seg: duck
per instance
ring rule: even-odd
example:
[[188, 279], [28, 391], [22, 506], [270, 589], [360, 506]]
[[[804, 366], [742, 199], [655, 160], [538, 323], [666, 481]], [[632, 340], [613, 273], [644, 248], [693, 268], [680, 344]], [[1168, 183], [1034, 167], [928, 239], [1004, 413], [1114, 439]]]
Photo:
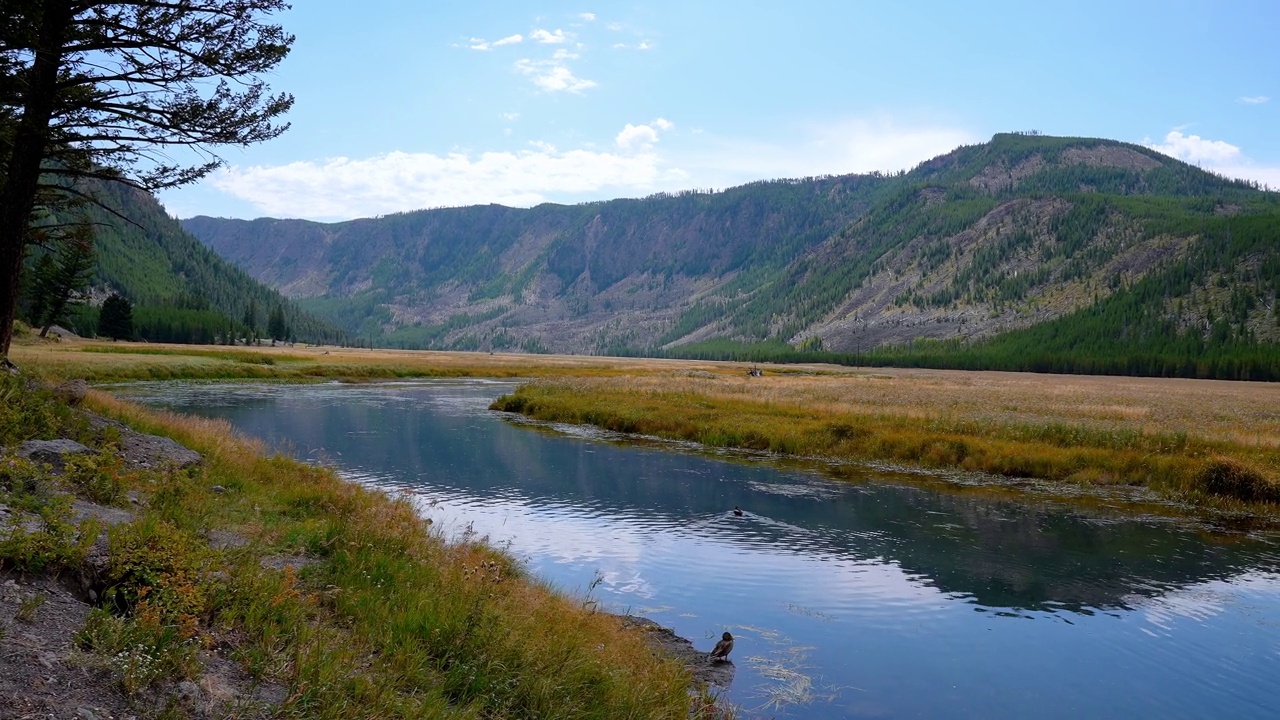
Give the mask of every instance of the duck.
[[722, 639], [718, 642], [710, 653], [711, 659], [722, 661], [728, 661], [728, 656], [734, 646], [734, 638], [727, 630], [722, 634]]
[[744, 515], [744, 512], [737, 505], [732, 509], [733, 515], [740, 517]]

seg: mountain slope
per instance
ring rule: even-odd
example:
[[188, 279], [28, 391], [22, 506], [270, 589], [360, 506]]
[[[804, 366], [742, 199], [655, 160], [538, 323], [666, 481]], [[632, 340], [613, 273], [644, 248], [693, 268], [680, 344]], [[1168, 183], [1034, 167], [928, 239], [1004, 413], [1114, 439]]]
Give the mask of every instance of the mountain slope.
[[[255, 309], [259, 331], [265, 329], [268, 313], [279, 307], [294, 337], [311, 341], [335, 342], [344, 335], [335, 325], [302, 310], [275, 290], [257, 281], [195, 239], [150, 195], [119, 183], [96, 183], [88, 190], [108, 209], [89, 207], [89, 218], [94, 224], [95, 266], [92, 286], [100, 294], [116, 291], [135, 304], [135, 318], [145, 339], [210, 342], [216, 335], [233, 329], [243, 333], [242, 323], [251, 304]], [[92, 312], [80, 315], [78, 332], [92, 333], [96, 316]]]
[[1106, 140], [1006, 134], [923, 163], [910, 173], [761, 182], [712, 194], [698, 193], [522, 210], [494, 206], [425, 211], [331, 225], [279, 220], [238, 221], [198, 218], [183, 222], [197, 237], [262, 279], [363, 333], [412, 346], [470, 348], [520, 347], [568, 352], [722, 352], [759, 343], [847, 353], [883, 352], [927, 340], [948, 343], [945, 351], [1032, 342], [1068, 355], [1087, 345], [1096, 351], [1170, 353], [1187, 359], [1215, 348], [1256, 348], [1273, 355], [1280, 336], [1276, 297], [1280, 284], [1280, 195], [1219, 177], [1142, 147]]
[[[199, 218], [183, 221], [186, 228], [224, 256], [296, 298], [329, 298], [310, 304], [346, 321], [348, 328], [363, 335], [400, 328], [400, 338], [441, 347], [476, 347], [508, 337], [534, 341], [546, 348], [572, 352], [597, 352], [616, 345], [653, 343], [696, 298], [738, 277], [776, 273], [794, 258], [864, 212], [884, 178], [866, 176], [752, 184], [717, 194], [689, 193], [571, 206], [543, 205], [528, 210], [489, 206], [425, 211], [329, 225], [291, 220], [240, 221]], [[626, 327], [613, 323], [625, 313]]]

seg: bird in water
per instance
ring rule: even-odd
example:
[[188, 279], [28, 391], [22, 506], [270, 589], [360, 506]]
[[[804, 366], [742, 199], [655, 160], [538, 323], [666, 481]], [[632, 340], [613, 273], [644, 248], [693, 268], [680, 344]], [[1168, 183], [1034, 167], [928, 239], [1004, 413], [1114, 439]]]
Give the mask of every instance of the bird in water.
[[718, 642], [710, 653], [711, 657], [716, 660], [727, 661], [728, 657], [734, 646], [734, 637], [727, 631], [723, 633], [722, 639]]
[[735, 506], [732, 511], [734, 515], [740, 517], [744, 515], [744, 512], [737, 506]]

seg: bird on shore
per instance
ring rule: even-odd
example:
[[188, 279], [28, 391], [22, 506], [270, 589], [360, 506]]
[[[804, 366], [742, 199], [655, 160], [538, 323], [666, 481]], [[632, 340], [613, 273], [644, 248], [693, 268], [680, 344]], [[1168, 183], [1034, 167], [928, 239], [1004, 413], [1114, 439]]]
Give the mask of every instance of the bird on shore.
[[732, 511], [734, 515], [740, 517], [744, 515], [744, 512], [737, 506], [735, 506]]
[[726, 630], [723, 634], [722, 639], [718, 642], [710, 653], [711, 658], [715, 660], [728, 661], [728, 656], [734, 646], [734, 637]]

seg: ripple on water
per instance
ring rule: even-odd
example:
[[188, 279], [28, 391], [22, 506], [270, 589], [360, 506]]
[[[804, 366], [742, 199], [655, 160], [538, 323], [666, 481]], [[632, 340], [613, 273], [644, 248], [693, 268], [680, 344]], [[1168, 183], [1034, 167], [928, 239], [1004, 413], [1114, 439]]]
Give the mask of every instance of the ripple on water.
[[[1280, 689], [1280, 555], [1254, 538], [1218, 544], [1168, 521], [1086, 517], [1068, 509], [951, 493], [885, 478], [840, 484], [761, 456], [681, 452], [679, 443], [622, 444], [615, 435], [566, 426], [571, 437], [531, 431], [484, 409], [505, 388], [427, 383], [406, 386], [171, 386], [161, 388], [178, 408], [226, 418], [273, 440], [278, 436], [305, 448], [333, 448], [327, 456], [353, 480], [406, 496], [447, 535], [471, 532], [508, 547], [538, 576], [567, 591], [590, 592], [607, 608], [648, 613], [705, 649], [727, 628], [740, 639], [730, 700], [748, 708], [747, 716], [825, 718], [866, 716], [976, 718], [1179, 717], [1269, 718]], [[726, 511], [737, 503], [747, 512], [739, 518]]]

